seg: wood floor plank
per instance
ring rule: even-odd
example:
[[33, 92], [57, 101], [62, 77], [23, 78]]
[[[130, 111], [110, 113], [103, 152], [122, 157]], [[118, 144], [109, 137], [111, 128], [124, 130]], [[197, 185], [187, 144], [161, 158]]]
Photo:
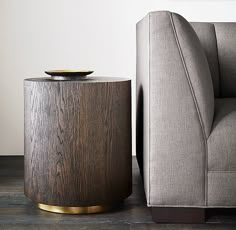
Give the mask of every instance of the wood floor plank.
[[18, 225], [13, 224], [11, 225], [0, 225], [0, 229], [9, 230], [23, 230], [27, 229], [34, 230], [76, 230], [80, 229], [85, 230], [89, 230], [94, 229], [99, 230], [103, 229], [110, 230], [128, 230], [130, 229], [130, 225], [128, 224], [102, 224], [104, 225], [98, 224], [77, 224], [79, 225], [67, 224], [62, 225], [54, 224], [39, 224], [41, 225], [33, 224], [28, 224], [30, 225], [24, 224], [16, 224]]
[[53, 224], [58, 221], [62, 224], [68, 224], [72, 223], [76, 224], [80, 223], [86, 224], [93, 223], [102, 224], [106, 223], [121, 224], [125, 223], [127, 224], [138, 223], [142, 222], [143, 223], [153, 223], [150, 214], [149, 210], [143, 207], [138, 207], [124, 206], [123, 208], [107, 213], [92, 215], [68, 215], [58, 214], [42, 211], [34, 207], [30, 204], [25, 204], [27, 205], [23, 205], [0, 207], [0, 223], [3, 224], [19, 223], [30, 224], [30, 223], [39, 224], [43, 222], [45, 224]]

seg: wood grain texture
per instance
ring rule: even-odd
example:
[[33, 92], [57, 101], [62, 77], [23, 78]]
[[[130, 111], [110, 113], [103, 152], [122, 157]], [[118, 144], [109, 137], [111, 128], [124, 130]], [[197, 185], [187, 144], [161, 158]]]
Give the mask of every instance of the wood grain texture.
[[25, 195], [35, 202], [60, 206], [85, 206], [116, 203], [126, 198], [131, 194], [132, 186], [132, 172], [131, 133], [131, 84], [130, 80], [91, 81], [82, 82], [78, 81], [52, 81], [31, 79], [24, 82], [25, 96], [25, 158], [24, 162], [25, 172]]

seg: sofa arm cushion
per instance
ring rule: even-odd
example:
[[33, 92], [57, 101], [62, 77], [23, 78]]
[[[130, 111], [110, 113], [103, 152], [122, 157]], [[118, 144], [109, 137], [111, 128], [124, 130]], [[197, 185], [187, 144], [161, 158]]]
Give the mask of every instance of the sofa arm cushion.
[[[148, 206], [192, 206], [201, 207], [205, 205], [206, 187], [206, 139], [209, 135], [211, 128], [214, 110], [214, 104], [213, 87], [211, 79], [209, 67], [203, 49], [197, 36], [190, 24], [182, 16], [172, 13], [163, 11], [151, 13], [144, 19], [145, 23], [141, 22], [137, 25], [137, 63], [142, 66], [137, 66], [137, 82], [138, 90], [142, 89], [143, 92], [144, 114], [150, 114], [144, 121], [144, 166], [144, 178]], [[148, 38], [146, 43], [138, 41], [143, 38], [143, 33], [148, 33]], [[140, 50], [144, 53], [149, 55], [141, 55]], [[143, 63], [146, 63], [143, 69]]]

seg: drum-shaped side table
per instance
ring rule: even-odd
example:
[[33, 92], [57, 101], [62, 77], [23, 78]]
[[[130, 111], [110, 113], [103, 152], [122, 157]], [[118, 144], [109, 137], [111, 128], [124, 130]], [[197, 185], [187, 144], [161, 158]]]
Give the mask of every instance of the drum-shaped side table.
[[92, 77], [85, 80], [58, 81], [44, 78], [26, 79], [24, 83], [25, 113], [25, 154], [24, 158], [25, 176], [25, 195], [37, 204], [39, 208], [49, 211], [63, 213], [94, 213], [108, 210], [112, 205], [122, 201], [132, 193], [132, 165], [131, 142], [131, 80], [119, 78], [100, 78]]

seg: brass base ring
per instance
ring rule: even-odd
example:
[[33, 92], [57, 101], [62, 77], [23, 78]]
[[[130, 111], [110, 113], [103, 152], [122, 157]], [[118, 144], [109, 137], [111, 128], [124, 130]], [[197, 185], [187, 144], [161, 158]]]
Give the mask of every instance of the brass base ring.
[[57, 213], [68, 214], [88, 214], [105, 212], [111, 209], [113, 207], [110, 205], [100, 205], [94, 206], [76, 207], [68, 207], [58, 206], [48, 205], [40, 203], [37, 204], [37, 205], [39, 209], [41, 209], [45, 211]]

